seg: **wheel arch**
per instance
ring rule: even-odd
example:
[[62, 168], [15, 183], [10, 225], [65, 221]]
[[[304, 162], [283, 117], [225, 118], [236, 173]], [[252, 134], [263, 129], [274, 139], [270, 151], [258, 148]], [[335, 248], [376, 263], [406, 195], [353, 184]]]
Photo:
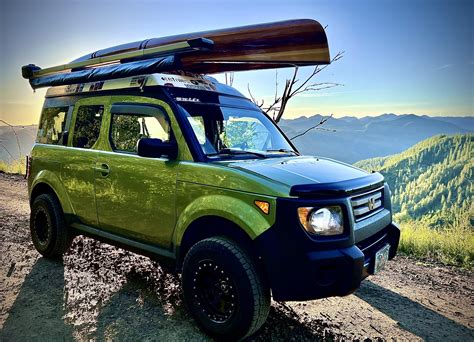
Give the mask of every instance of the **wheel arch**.
[[35, 198], [40, 195], [44, 193], [49, 193], [54, 195], [58, 200], [64, 213], [67, 214], [72, 214], [74, 213], [68, 196], [65, 189], [62, 184], [59, 178], [53, 173], [45, 170], [39, 173], [32, 183], [29, 198], [31, 207]]
[[254, 258], [258, 258], [258, 253], [256, 248], [254, 242], [244, 229], [240, 227], [235, 223], [228, 219], [214, 215], [209, 215], [205, 216], [202, 216], [193, 221], [186, 229], [182, 237], [180, 246], [177, 249], [177, 267], [180, 271], [184, 260], [187, 253], [192, 246], [198, 242], [211, 237], [220, 236], [228, 238], [236, 242]]

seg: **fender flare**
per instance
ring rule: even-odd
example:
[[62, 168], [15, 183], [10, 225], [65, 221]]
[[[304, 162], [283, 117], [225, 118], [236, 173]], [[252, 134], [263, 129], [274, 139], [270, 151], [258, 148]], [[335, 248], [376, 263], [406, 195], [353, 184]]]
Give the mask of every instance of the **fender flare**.
[[65, 214], [75, 214], [74, 210], [71, 203], [70, 199], [61, 181], [58, 176], [54, 173], [50, 171], [46, 170], [41, 170], [35, 177], [31, 184], [29, 196], [31, 202], [31, 196], [34, 190], [37, 186], [41, 184], [45, 184], [49, 186], [53, 190], [59, 201], [61, 205], [62, 209]]
[[275, 219], [273, 215], [265, 215], [255, 206], [237, 198], [224, 195], [206, 195], [195, 200], [183, 210], [177, 221], [173, 236], [173, 242], [174, 246], [180, 246], [183, 237], [187, 229], [192, 223], [198, 219], [209, 216], [218, 217], [232, 222], [239, 227], [253, 240], [273, 225]]

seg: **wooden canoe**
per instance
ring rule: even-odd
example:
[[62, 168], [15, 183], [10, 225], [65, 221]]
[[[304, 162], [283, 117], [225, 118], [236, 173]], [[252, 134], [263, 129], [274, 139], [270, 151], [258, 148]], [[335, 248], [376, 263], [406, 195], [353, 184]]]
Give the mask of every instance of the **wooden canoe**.
[[213, 48], [206, 51], [195, 51], [180, 53], [180, 58], [183, 70], [198, 73], [209, 74], [223, 72], [301, 66], [328, 64], [330, 60], [327, 38], [324, 29], [317, 21], [308, 19], [301, 19], [223, 29], [185, 34], [159, 38], [154, 38], [121, 45], [97, 51], [82, 57], [72, 62], [79, 62], [100, 57], [111, 56], [128, 52], [148, 49], [203, 37], [214, 42]]

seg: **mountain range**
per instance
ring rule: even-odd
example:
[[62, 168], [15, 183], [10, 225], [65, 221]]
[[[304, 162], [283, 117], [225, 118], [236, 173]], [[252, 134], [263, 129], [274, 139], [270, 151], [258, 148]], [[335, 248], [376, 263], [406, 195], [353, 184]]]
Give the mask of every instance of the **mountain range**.
[[[296, 146], [303, 154], [327, 157], [343, 161], [351, 164], [360, 160], [396, 154], [425, 139], [438, 134], [449, 134], [470, 133], [474, 132], [474, 117], [439, 117], [421, 116], [410, 114], [404, 115], [384, 114], [379, 116], [358, 118], [349, 116], [338, 118], [331, 118], [323, 125], [317, 129], [311, 130], [304, 135], [293, 140]], [[0, 159], [8, 163], [13, 159], [18, 159], [20, 150], [17, 145], [15, 134], [10, 126], [0, 126]], [[315, 115], [308, 117], [304, 116], [296, 119], [283, 119], [279, 124], [288, 137], [294, 137], [320, 122], [324, 117], [320, 115]], [[22, 155], [28, 154], [35, 140], [37, 125], [28, 126], [14, 126], [19, 140]]]
[[[293, 140], [294, 144], [303, 154], [327, 157], [346, 162], [351, 164], [361, 160], [377, 157], [382, 157], [401, 152], [423, 140], [438, 134], [461, 134], [474, 132], [474, 117], [440, 117], [420, 116], [412, 114], [401, 115], [391, 114], [384, 114], [379, 116], [358, 118], [354, 117], [329, 118], [327, 122], [318, 128], [311, 130], [304, 135]], [[309, 117], [302, 117], [290, 120], [282, 120], [279, 125], [286, 134], [291, 138], [318, 124], [324, 117], [320, 115], [316, 115]]]

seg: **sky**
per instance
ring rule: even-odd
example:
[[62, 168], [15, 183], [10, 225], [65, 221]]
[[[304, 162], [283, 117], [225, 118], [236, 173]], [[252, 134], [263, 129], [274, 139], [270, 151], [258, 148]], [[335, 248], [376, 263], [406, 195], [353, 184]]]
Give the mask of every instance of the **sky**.
[[[339, 87], [311, 93], [305, 93], [291, 100], [285, 114], [285, 119], [317, 114], [360, 117], [385, 113], [454, 116], [474, 116], [474, 1], [464, 0], [394, 0], [334, 0], [330, 1], [302, 0], [183, 1], [179, 0], [158, 1], [146, 0], [82, 1], [36, 0], [0, 0], [0, 118], [12, 124], [25, 125], [38, 123], [45, 90], [32, 91], [27, 81], [21, 78], [21, 66], [30, 63], [45, 67], [66, 63], [78, 57], [96, 50], [132, 41], [184, 33], [290, 19], [309, 18], [319, 21], [326, 29], [331, 55], [344, 50], [344, 57], [324, 70], [315, 81], [341, 83]], [[275, 70], [235, 73], [233, 86], [248, 96], [247, 85], [251, 87], [254, 96], [269, 103], [275, 92]], [[277, 72], [280, 87], [292, 73], [292, 69], [282, 69]], [[311, 66], [301, 70], [301, 80], [312, 71]]]

